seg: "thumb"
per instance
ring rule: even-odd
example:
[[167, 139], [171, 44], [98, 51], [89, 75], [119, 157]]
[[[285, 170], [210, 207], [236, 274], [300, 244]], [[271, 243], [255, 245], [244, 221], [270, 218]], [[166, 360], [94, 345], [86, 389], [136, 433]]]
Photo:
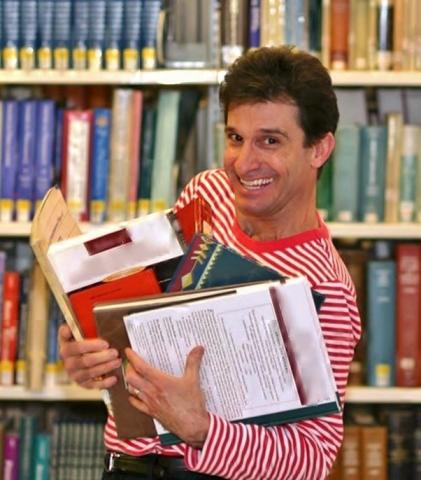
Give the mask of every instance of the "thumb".
[[204, 346], [195, 346], [189, 353], [186, 360], [184, 374], [187, 377], [195, 381], [199, 381], [201, 363], [204, 353]]

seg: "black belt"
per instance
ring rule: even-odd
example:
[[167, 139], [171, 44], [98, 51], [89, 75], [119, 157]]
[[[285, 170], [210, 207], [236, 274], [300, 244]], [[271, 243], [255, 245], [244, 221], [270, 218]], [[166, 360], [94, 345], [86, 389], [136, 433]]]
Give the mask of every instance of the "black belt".
[[106, 472], [122, 472], [132, 474], [138, 474], [148, 478], [159, 480], [160, 479], [203, 479], [218, 478], [189, 471], [185, 467], [183, 459], [179, 457], [174, 457], [151, 454], [143, 456], [136, 457], [117, 452], [107, 452], [105, 455], [104, 464]]

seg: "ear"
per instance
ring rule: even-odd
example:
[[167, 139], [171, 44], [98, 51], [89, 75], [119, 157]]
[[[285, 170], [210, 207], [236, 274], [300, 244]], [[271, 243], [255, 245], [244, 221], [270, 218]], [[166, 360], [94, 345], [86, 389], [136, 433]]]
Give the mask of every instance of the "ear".
[[317, 169], [321, 167], [327, 161], [331, 154], [335, 146], [335, 139], [334, 135], [329, 131], [325, 136], [318, 140], [316, 144], [313, 145], [313, 153], [311, 162], [311, 166]]

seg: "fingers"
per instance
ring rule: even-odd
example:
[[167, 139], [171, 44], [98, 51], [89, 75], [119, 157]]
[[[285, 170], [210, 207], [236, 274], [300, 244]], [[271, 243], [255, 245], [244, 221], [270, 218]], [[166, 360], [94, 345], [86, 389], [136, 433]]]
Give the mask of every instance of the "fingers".
[[202, 360], [204, 353], [204, 348], [201, 346], [195, 346], [189, 353], [186, 360], [184, 373], [186, 377], [193, 381], [199, 381], [200, 377], [200, 369]]

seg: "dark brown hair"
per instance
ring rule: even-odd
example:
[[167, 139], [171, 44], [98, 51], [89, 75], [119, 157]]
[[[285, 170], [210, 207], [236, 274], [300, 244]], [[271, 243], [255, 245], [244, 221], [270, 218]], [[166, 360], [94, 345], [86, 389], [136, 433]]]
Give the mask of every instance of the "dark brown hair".
[[329, 132], [335, 133], [339, 117], [337, 102], [329, 73], [317, 58], [307, 53], [295, 50], [287, 45], [280, 47], [263, 47], [249, 51], [237, 59], [229, 68], [220, 87], [219, 97], [226, 121], [229, 108], [234, 105], [249, 103], [280, 101], [297, 105], [299, 112], [299, 123], [305, 134], [305, 146], [311, 146]]

